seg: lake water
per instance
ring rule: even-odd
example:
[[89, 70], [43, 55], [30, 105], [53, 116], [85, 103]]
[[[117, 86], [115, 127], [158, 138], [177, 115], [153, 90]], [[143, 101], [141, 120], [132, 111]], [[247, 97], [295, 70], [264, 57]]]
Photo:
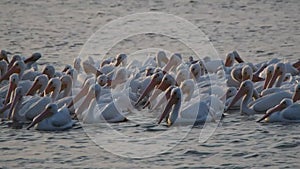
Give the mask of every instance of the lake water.
[[[9, 128], [6, 121], [1, 122], [0, 151], [1, 149], [0, 167], [7, 168], [151, 168], [260, 168], [299, 168], [300, 144], [300, 124], [263, 124], [254, 122], [261, 116], [248, 117], [242, 116], [237, 112], [229, 112], [228, 116], [221, 121], [208, 140], [202, 143], [200, 135], [203, 126], [196, 127], [190, 130], [190, 127], [177, 127], [170, 129], [162, 125], [156, 127], [155, 120], [147, 117], [130, 115], [131, 121], [126, 123], [108, 125], [102, 124], [81, 126], [78, 122], [73, 129], [62, 132], [43, 132], [31, 130]], [[106, 24], [121, 17], [139, 12], [162, 12], [175, 15], [187, 20], [203, 31], [210, 40], [221, 58], [224, 59], [227, 52], [236, 49], [247, 62], [261, 62], [275, 57], [293, 61], [299, 59], [300, 32], [299, 28], [300, 2], [296, 1], [225, 1], [175, 1], [169, 2], [159, 1], [112, 1], [81, 1], [77, 0], [55, 1], [29, 1], [23, 2], [13, 1], [0, 1], [1, 48], [27, 56], [38, 51], [42, 53], [43, 57], [38, 63], [42, 65], [50, 63], [61, 69], [66, 64], [72, 64], [73, 58], [78, 56], [83, 46], [91, 35]], [[158, 47], [185, 54], [189, 54], [190, 50], [175, 39], [167, 37], [137, 35], [128, 38], [116, 44], [107, 54], [113, 56], [117, 53], [131, 53], [138, 50]], [[128, 137], [120, 137], [113, 139], [110, 134], [112, 128], [116, 131]], [[144, 141], [144, 145], [139, 145], [139, 138], [152, 138]], [[156, 138], [159, 134], [166, 134], [166, 137]], [[157, 25], [158, 29], [165, 25]], [[165, 145], [165, 151], [161, 150]], [[188, 136], [179, 135], [184, 133]], [[97, 136], [97, 140], [92, 136]]]

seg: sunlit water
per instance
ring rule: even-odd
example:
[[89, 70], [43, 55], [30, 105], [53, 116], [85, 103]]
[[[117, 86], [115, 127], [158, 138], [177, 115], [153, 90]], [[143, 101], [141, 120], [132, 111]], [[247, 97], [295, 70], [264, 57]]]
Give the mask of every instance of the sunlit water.
[[[39, 51], [45, 55], [38, 64], [52, 63], [60, 70], [64, 64], [72, 64], [73, 58], [77, 56], [86, 40], [96, 31], [108, 22], [119, 17], [138, 12], [159, 11], [174, 14], [189, 20], [205, 32], [222, 58], [232, 49], [237, 49], [247, 61], [257, 62], [276, 57], [294, 60], [299, 59], [299, 16], [300, 6], [298, 1], [270, 2], [239, 1], [235, 3], [224, 1], [211, 2], [177, 1], [168, 3], [160, 1], [132, 2], [115, 1], [110, 3], [105, 1], [63, 1], [51, 2], [35, 1], [29, 2], [8, 1], [0, 3], [1, 7], [0, 13], [1, 47], [27, 56], [34, 52]], [[42, 132], [33, 130], [17, 129], [10, 129], [6, 121], [1, 122], [0, 150], [1, 149], [0, 167], [17, 168], [72, 168], [76, 167], [97, 168], [155, 168], [159, 167], [172, 168], [247, 168], [251, 167], [258, 168], [265, 167], [274, 168], [299, 168], [300, 124], [263, 124], [254, 122], [261, 116], [247, 117], [242, 116], [237, 112], [231, 112], [218, 124], [218, 128], [206, 142], [198, 142], [202, 126], [195, 127], [190, 132], [188, 127], [179, 127], [179, 131], [189, 131], [187, 136], [176, 145], [176, 142], [163, 153], [146, 158], [130, 158], [117, 155], [104, 148], [108, 146], [115, 152], [119, 149], [131, 151], [147, 151], [138, 146], [134, 147], [120, 147], [120, 140], [115, 140], [103, 138], [101, 143], [96, 144], [86, 133], [106, 134], [111, 132], [111, 127], [127, 136], [144, 137], [150, 137], [171, 130], [162, 125], [157, 127], [154, 119], [149, 118], [142, 119], [133, 114], [129, 115], [130, 122], [110, 125], [84, 125], [84, 130], [78, 122], [73, 129], [62, 132]], [[116, 46], [111, 52], [112, 57], [119, 52], [130, 53], [134, 47], [139, 50], [145, 48], [153, 43], [160, 43], [158, 37], [134, 36]], [[186, 52], [179, 42], [165, 38], [169, 42], [161, 46], [171, 51]], [[148, 148], [157, 149], [157, 144], [156, 140], [151, 140], [146, 143]], [[122, 138], [121, 142], [131, 142], [135, 139]], [[168, 139], [176, 141], [171, 133]]]

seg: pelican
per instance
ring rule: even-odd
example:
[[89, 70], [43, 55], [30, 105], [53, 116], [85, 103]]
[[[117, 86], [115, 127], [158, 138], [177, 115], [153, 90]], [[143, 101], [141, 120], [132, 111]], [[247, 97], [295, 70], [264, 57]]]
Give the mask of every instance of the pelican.
[[284, 98], [278, 105], [273, 108], [269, 109], [265, 115], [256, 122], [262, 122], [260, 121], [264, 120], [267, 122], [287, 122], [291, 123], [296, 122], [300, 123], [300, 104], [298, 103], [294, 103], [293, 105], [293, 101], [292, 99]]
[[269, 108], [276, 106], [282, 99], [287, 98], [291, 98], [295, 101], [299, 100], [300, 98], [300, 84], [295, 85], [295, 91], [294, 95], [288, 92], [280, 92], [272, 94], [270, 94], [264, 97], [259, 98], [254, 101], [250, 103], [251, 99], [253, 95], [253, 84], [251, 81], [247, 80], [243, 82], [242, 81], [240, 88], [238, 92], [230, 104], [227, 109], [237, 102], [241, 97], [245, 96], [242, 101], [241, 104], [240, 110], [242, 114], [252, 115], [256, 113], [262, 113], [266, 112]]
[[[127, 121], [127, 118], [121, 114], [116, 106], [118, 99], [116, 101], [103, 104], [106, 106], [102, 107], [103, 105], [99, 104], [100, 100], [101, 87], [97, 84], [92, 84], [94, 85], [90, 86], [88, 94], [87, 94], [85, 99], [75, 112], [79, 119], [80, 119], [85, 123], [107, 122], [111, 123], [122, 122]], [[124, 108], [123, 106], [120, 107]]]
[[210, 121], [214, 121], [214, 118], [210, 115], [210, 111], [209, 108], [205, 102], [198, 102], [194, 103], [186, 108], [182, 110], [179, 109], [181, 108], [182, 96], [181, 89], [177, 87], [174, 87], [171, 92], [170, 97], [166, 106], [158, 121], [159, 125], [163, 119], [167, 116], [167, 125], [170, 126], [176, 124], [186, 124], [191, 125], [203, 123]]
[[58, 107], [56, 104], [52, 103], [51, 103], [46, 106], [45, 110], [35, 117], [32, 122], [27, 128], [28, 129], [35, 127], [36, 130], [51, 131], [59, 131], [69, 129], [73, 127], [74, 123], [74, 122], [71, 117], [70, 114], [69, 110], [65, 107], [58, 109]]

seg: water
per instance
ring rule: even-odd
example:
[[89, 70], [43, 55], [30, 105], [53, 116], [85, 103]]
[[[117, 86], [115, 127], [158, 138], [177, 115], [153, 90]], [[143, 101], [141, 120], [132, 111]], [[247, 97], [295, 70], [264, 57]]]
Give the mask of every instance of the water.
[[[2, 1], [0, 14], [1, 48], [25, 55], [38, 51], [45, 55], [39, 62], [41, 64], [54, 63], [58, 68], [62, 68], [64, 64], [72, 64], [73, 58], [77, 56], [86, 40], [97, 30], [110, 21], [126, 15], [138, 12], [159, 11], [169, 13], [183, 17], [199, 27], [210, 39], [222, 58], [230, 50], [237, 49], [245, 60], [253, 62], [263, 61], [276, 57], [294, 60], [299, 59], [299, 52], [298, 47], [300, 43], [299, 26], [299, 17], [300, 6], [298, 1], [279, 1], [275, 2], [261, 1], [239, 1], [235, 2], [221, 1], [200, 1], [176, 1], [172, 2], [154, 1], [128, 1], [125, 5], [123, 1], [108, 2], [104, 1], [57, 1], [53, 2], [35, 1], [24, 2], [14, 1]], [[1, 149], [0, 167], [9, 168], [109, 168], [156, 168], [160, 167], [169, 168], [262, 168], [299, 168], [300, 164], [298, 159], [300, 142], [299, 124], [263, 124], [254, 122], [260, 116], [248, 117], [241, 116], [238, 112], [232, 112], [222, 120], [215, 132], [205, 143], [199, 142], [200, 127], [193, 128], [185, 138], [176, 146], [169, 151], [152, 157], [139, 159], [118, 156], [103, 149], [93, 142], [78, 123], [73, 129], [63, 132], [41, 132], [32, 130], [28, 131], [24, 129], [17, 130], [9, 128], [6, 121], [1, 122], [0, 150]], [[155, 126], [153, 120], [146, 123], [138, 124], [131, 122], [119, 124], [113, 124], [114, 129], [128, 135], [146, 136], [170, 130], [163, 126]], [[122, 52], [130, 52], [131, 47], [142, 48], [152, 44], [148, 42], [157, 42], [156, 37], [147, 37], [135, 36], [117, 45], [111, 54]], [[185, 48], [167, 38], [170, 50], [182, 52]], [[109, 132], [108, 128], [90, 125], [88, 131]], [[113, 144], [117, 139], [101, 143], [101, 145], [115, 145], [114, 151], [121, 147], [117, 144]], [[149, 142], [150, 147], [155, 146], [156, 142]], [[180, 130], [187, 130], [183, 126]], [[170, 141], [174, 138], [170, 136]]]

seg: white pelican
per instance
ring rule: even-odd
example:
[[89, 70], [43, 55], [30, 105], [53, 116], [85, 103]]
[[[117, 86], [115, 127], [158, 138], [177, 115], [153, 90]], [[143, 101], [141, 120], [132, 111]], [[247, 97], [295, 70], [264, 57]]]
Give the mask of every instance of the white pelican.
[[[121, 114], [115, 104], [117, 104], [118, 100], [118, 98], [116, 101], [104, 104], [104, 108], [103, 105], [99, 104], [100, 100], [101, 87], [97, 84], [93, 84], [89, 89], [89, 91], [85, 99], [76, 111], [76, 114], [80, 120], [81, 119], [84, 123], [86, 123], [109, 122], [110, 123], [122, 122], [127, 121], [127, 118]], [[123, 106], [120, 107], [124, 108]]]
[[69, 129], [73, 127], [74, 123], [74, 122], [71, 117], [70, 114], [69, 110], [65, 107], [58, 109], [58, 106], [56, 105], [57, 104], [51, 103], [47, 105], [44, 111], [34, 118], [32, 122], [27, 128], [28, 129], [32, 128], [30, 127], [36, 127], [34, 128], [38, 130], [51, 131], [59, 131]]
[[204, 102], [198, 102], [194, 103], [186, 108], [180, 111], [182, 99], [181, 89], [176, 87], [172, 89], [170, 97], [166, 106], [163, 112], [158, 121], [158, 125], [167, 115], [167, 125], [170, 126], [174, 124], [180, 124], [191, 125], [203, 123], [210, 121], [214, 121], [214, 118], [210, 115], [210, 111], [206, 103]]
[[242, 101], [240, 109], [241, 113], [244, 113], [248, 115], [252, 115], [256, 113], [263, 113], [265, 112], [272, 107], [273, 107], [279, 103], [282, 99], [287, 98], [291, 98], [295, 101], [299, 100], [300, 98], [300, 84], [296, 85], [295, 87], [295, 91], [294, 95], [288, 92], [280, 92], [272, 94], [270, 94], [264, 97], [259, 98], [254, 101], [250, 103], [251, 99], [253, 95], [253, 84], [251, 81], [247, 80], [243, 82], [242, 81], [240, 88], [238, 92], [228, 107], [230, 107], [242, 97], [245, 96]]
[[265, 115], [256, 122], [262, 122], [260, 121], [264, 120], [267, 122], [287, 122], [291, 123], [296, 122], [300, 123], [300, 104], [298, 103], [294, 103], [293, 105], [293, 101], [294, 100], [285, 98], [278, 105], [273, 108], [269, 109]]

